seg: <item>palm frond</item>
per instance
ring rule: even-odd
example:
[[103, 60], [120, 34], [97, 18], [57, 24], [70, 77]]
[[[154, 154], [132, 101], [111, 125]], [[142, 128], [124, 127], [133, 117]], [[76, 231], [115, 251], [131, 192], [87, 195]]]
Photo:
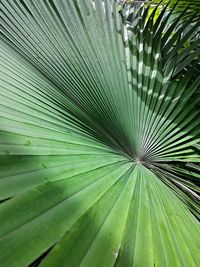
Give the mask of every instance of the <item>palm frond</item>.
[[199, 165], [200, 159], [199, 146], [200, 142], [199, 123], [199, 73], [199, 41], [193, 38], [199, 27], [199, 20], [190, 16], [183, 21], [184, 12], [178, 19], [171, 19], [175, 11], [166, 14], [167, 6], [155, 21], [156, 9], [150, 13], [148, 8], [141, 7], [135, 15], [127, 17], [114, 0], [32, 1], [12, 1], [2, 0], [2, 37], [0, 45], [1, 60], [0, 65], [1, 76], [0, 83], [0, 198], [2, 202], [0, 206], [0, 263], [4, 267], [43, 266], [119, 267], [184, 266], [197, 267], [200, 261], [199, 244], [200, 229], [198, 220], [200, 212], [199, 207]]
[[[186, 9], [184, 16], [187, 17], [194, 15], [197, 17], [199, 17], [200, 11], [200, 1], [198, 0], [186, 1], [188, 0], [173, 0], [169, 1], [165, 0], [152, 0], [148, 1], [145, 1], [149, 4], [155, 4], [162, 3], [163, 6], [168, 5], [168, 3], [171, 8], [176, 7], [176, 11], [179, 12], [181, 12]], [[133, 2], [134, 4], [134, 1]]]

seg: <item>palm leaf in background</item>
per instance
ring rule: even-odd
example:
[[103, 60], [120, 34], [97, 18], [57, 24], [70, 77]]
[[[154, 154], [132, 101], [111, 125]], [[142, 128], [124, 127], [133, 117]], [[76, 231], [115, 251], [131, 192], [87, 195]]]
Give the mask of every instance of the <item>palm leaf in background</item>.
[[163, 1], [157, 0], [148, 0], [150, 1], [146, 1], [146, 3], [155, 4], [162, 3], [162, 5], [170, 5], [168, 6], [172, 7], [176, 6], [176, 11], [180, 12], [186, 9], [186, 13], [185, 15], [187, 16], [196, 15], [194, 16], [199, 17], [200, 13], [200, 0], [190, 0], [192, 1], [184, 0], [171, 0], [170, 2], [166, 0], [161, 0]]
[[[180, 24], [181, 18], [170, 22], [171, 13], [166, 13], [164, 8], [154, 24], [155, 9], [149, 18], [147, 9], [141, 8], [135, 16], [126, 16], [115, 1], [52, 0], [30, 1], [13, 1], [2, 0], [1, 77], [0, 142], [1, 164], [0, 195], [2, 202], [0, 206], [0, 261], [2, 267], [45, 266], [118, 267], [139, 266], [143, 267], [158, 266], [198, 266], [200, 259], [200, 227], [197, 219], [200, 213], [199, 206], [199, 120], [199, 101], [197, 97], [200, 80], [198, 76], [198, 41], [193, 41], [193, 47], [185, 48], [185, 42], [193, 39], [200, 22], [194, 18], [189, 18]], [[184, 33], [190, 24], [190, 30]]]

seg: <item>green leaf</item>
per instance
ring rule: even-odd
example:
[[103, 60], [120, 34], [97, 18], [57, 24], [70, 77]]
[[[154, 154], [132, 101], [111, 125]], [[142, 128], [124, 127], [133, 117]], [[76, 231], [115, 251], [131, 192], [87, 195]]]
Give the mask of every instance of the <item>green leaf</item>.
[[[30, 1], [12, 1], [2, 0], [2, 16], [1, 21], [2, 37], [0, 41], [0, 171], [0, 262], [2, 267], [50, 266], [83, 267], [144, 267], [159, 266], [196, 267], [200, 261], [199, 192], [200, 133], [199, 128], [199, 42], [197, 38], [199, 27], [199, 20], [186, 11], [177, 15], [175, 7], [168, 12], [168, 6], [158, 5], [152, 10], [143, 6], [136, 13], [130, 9], [128, 18], [123, 5], [119, 13], [119, 6], [114, 0]], [[157, 11], [163, 9], [157, 17]]]

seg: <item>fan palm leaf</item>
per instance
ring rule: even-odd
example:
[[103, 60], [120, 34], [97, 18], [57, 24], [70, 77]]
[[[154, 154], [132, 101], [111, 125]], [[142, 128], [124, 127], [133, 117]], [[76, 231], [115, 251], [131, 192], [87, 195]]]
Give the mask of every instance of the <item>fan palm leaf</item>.
[[[0, 181], [0, 261], [2, 267], [45, 266], [93, 267], [170, 266], [198, 266], [200, 258], [199, 196], [199, 164], [200, 160], [199, 147], [200, 143], [199, 128], [199, 100], [196, 96], [199, 92], [200, 79], [198, 75], [198, 42], [193, 43], [193, 48], [184, 48], [185, 42], [191, 39], [200, 22], [192, 17], [185, 20], [182, 26], [177, 27], [180, 19], [168, 22], [173, 12], [166, 16], [163, 10], [154, 24], [155, 11], [148, 17], [148, 9], [140, 8], [136, 16], [127, 19], [115, 1], [55, 0], [47, 1], [12, 1], [2, 0], [2, 15], [1, 22], [2, 34], [0, 49], [1, 53], [0, 108], [0, 160], [1, 164]], [[191, 24], [190, 30], [184, 34], [184, 30]]]

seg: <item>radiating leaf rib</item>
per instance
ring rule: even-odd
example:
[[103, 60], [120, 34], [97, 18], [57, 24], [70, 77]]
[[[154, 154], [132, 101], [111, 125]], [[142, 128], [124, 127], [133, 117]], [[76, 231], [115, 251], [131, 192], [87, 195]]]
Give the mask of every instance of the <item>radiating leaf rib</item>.
[[[115, 165], [115, 167], [119, 166], [124, 163], [124, 158], [120, 158], [119, 156], [114, 157], [114, 155], [106, 155], [101, 156], [89, 155], [82, 155], [74, 156], [70, 155], [66, 156], [35, 156], [23, 157], [25, 156], [18, 157], [12, 156], [8, 156], [9, 163], [2, 166], [2, 171], [0, 179], [0, 199], [14, 196], [22, 192], [29, 190], [34, 187], [47, 181], [56, 181], [70, 178], [81, 174], [84, 175], [95, 170], [98, 174], [98, 172], [103, 173], [105, 168], [111, 171]], [[12, 170], [10, 171], [7, 169], [12, 161]], [[22, 158], [19, 162], [18, 158]]]
[[[188, 216], [187, 219], [186, 226], [181, 222], [189, 212], [186, 206], [171, 192], [169, 188], [156, 178], [157, 177], [144, 167], [139, 167], [138, 165], [137, 181], [129, 212], [125, 235], [122, 241], [122, 245], [119, 257], [116, 266], [135, 266], [139, 265], [144, 266], [170, 266], [173, 264], [176, 266], [188, 266], [189, 263], [192, 266], [196, 266], [198, 257], [198, 245], [196, 246], [193, 242], [198, 242], [199, 230], [198, 223], [194, 217]], [[194, 244], [193, 248], [188, 250], [188, 244]], [[144, 258], [144, 250], [146, 252]], [[194, 240], [191, 242], [188, 240]]]
[[[26, 193], [19, 198], [19, 201], [23, 203], [25, 214], [17, 219], [12, 209], [9, 213], [4, 210], [8, 221], [10, 221], [9, 216], [16, 218], [15, 224], [10, 225], [6, 223], [5, 216], [3, 221], [4, 225], [1, 230], [4, 237], [1, 240], [1, 262], [5, 265], [15, 266], [15, 261], [17, 258], [18, 264], [25, 265], [29, 263], [46, 250], [62, 237], [65, 232], [70, 229], [74, 222], [84, 214], [96, 201], [118, 181], [124, 180], [119, 178], [129, 169], [132, 164], [127, 164], [127, 166], [122, 166], [120, 171], [115, 170], [115, 174], [111, 173], [96, 182], [94, 182], [85, 188], [79, 190], [77, 186], [73, 187], [72, 192], [70, 192], [70, 186], [63, 186], [66, 181], [54, 183], [49, 182], [42, 187]], [[10, 202], [16, 203], [21, 211], [22, 205], [13, 199], [4, 203], [4, 205], [8, 211]], [[28, 194], [33, 194], [30, 198], [30, 204], [32, 208], [29, 207], [29, 212], [26, 211], [26, 201], [28, 198]], [[26, 258], [23, 253], [19, 259], [20, 248], [24, 247], [26, 243]], [[49, 191], [48, 201], [44, 194], [45, 190]], [[54, 229], [46, 235], [45, 229]], [[37, 199], [37, 206], [33, 199], [34, 194]], [[42, 203], [38, 198], [38, 193], [43, 199]], [[33, 237], [37, 243], [37, 247], [32, 241]], [[8, 253], [13, 256], [9, 257]], [[14, 228], [12, 231], [10, 227]], [[78, 181], [76, 178], [76, 184]], [[7, 245], [5, 248], [5, 242]]]
[[[113, 266], [120, 247], [120, 240], [126, 218], [131, 196], [135, 181], [132, 176], [125, 178], [124, 176], [119, 185], [111, 190], [91, 208], [74, 226], [70, 232], [65, 235], [61, 242], [56, 245], [47, 259], [41, 266], [53, 266], [58, 265], [63, 266], [67, 265], [76, 266], [88, 266], [92, 264], [94, 266]], [[123, 211], [123, 216], [119, 217], [118, 215], [120, 211]], [[94, 256], [98, 253], [99, 257], [101, 261]], [[85, 242], [77, 242], [81, 238]], [[109, 242], [110, 246], [109, 250], [106, 248]], [[72, 254], [69, 252], [73, 250]], [[73, 256], [74, 253], [76, 257]]]

